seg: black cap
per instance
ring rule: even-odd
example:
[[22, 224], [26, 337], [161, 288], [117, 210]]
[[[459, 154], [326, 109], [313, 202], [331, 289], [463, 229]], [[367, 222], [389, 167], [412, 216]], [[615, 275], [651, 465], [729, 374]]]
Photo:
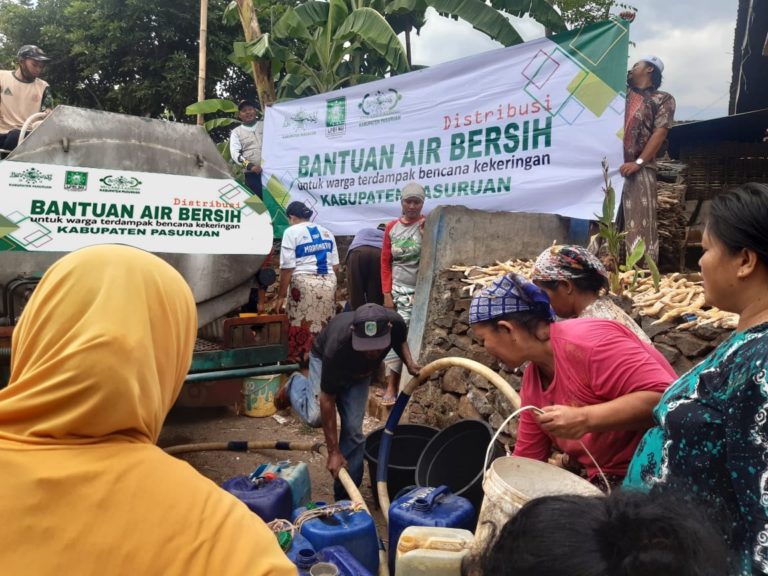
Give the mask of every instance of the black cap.
[[377, 304], [366, 304], [359, 307], [354, 314], [353, 324], [352, 345], [353, 349], [357, 351], [362, 351], [383, 350], [389, 347], [391, 343], [390, 324], [388, 318], [388, 312], [384, 307]]
[[286, 208], [286, 216], [294, 216], [303, 219], [307, 219], [311, 218], [314, 212], [308, 207], [303, 203], [299, 201], [292, 201]]
[[32, 59], [41, 62], [47, 62], [51, 60], [39, 47], [32, 45], [23, 45], [17, 53], [18, 60], [28, 59]]
[[246, 107], [251, 107], [255, 108], [256, 107], [253, 101], [246, 99], [242, 99], [238, 104], [238, 109], [239, 111]]

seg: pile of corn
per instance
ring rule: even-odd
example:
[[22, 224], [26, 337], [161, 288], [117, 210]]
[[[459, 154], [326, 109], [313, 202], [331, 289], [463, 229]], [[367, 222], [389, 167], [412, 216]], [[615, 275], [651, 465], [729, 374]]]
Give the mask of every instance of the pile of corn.
[[[702, 282], [700, 274], [687, 274], [675, 273], [662, 276], [658, 292], [649, 276], [637, 282], [634, 292], [625, 291], [624, 294], [633, 300], [633, 307], [642, 316], [657, 318], [652, 324], [658, 324], [669, 321], [683, 321], [676, 328], [681, 331], [698, 326], [709, 325], [716, 328], [735, 329], [738, 322], [738, 315], [720, 310], [714, 307], [705, 307], [705, 300]], [[622, 275], [622, 284], [627, 286], [632, 273]]]
[[[642, 316], [655, 318], [653, 325], [665, 322], [681, 322], [676, 328], [681, 331], [698, 326], [709, 326], [734, 330], [738, 321], [738, 315], [726, 312], [713, 307], [705, 306], [702, 281], [699, 274], [688, 274], [674, 273], [661, 276], [659, 291], [655, 290], [650, 274], [646, 273], [632, 286], [634, 272], [621, 274], [621, 281], [624, 289], [622, 295], [633, 300], [633, 309]], [[472, 266], [452, 266], [449, 271], [462, 273], [461, 282], [465, 284], [462, 295], [471, 297], [474, 293], [488, 286], [499, 276], [512, 272], [530, 277], [534, 262], [527, 260], [511, 260], [486, 267]]]
[[495, 265], [486, 267], [472, 266], [462, 266], [454, 265], [449, 270], [453, 272], [462, 272], [464, 276], [460, 281], [468, 285], [463, 288], [462, 295], [472, 297], [474, 293], [488, 286], [497, 278], [508, 273], [517, 273], [527, 278], [531, 275], [533, 267], [533, 261], [527, 260], [511, 260], [506, 262], [497, 262]]

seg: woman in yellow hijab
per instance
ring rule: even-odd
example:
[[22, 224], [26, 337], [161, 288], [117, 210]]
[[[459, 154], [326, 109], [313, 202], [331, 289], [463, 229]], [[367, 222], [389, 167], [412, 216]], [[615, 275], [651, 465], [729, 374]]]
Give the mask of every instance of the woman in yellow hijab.
[[39, 283], [13, 334], [10, 384], [0, 392], [0, 569], [3, 575], [219, 575], [285, 575], [297, 573], [264, 523], [243, 505], [185, 463], [170, 456], [155, 446], [164, 418], [177, 397], [190, 364], [196, 331], [195, 305], [189, 287], [175, 270], [154, 255], [124, 246], [97, 246], [71, 253], [52, 266]]

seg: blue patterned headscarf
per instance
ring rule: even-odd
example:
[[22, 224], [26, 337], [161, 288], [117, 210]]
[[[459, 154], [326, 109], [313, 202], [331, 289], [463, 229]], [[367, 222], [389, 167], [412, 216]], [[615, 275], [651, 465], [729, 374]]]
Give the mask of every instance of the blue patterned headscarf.
[[511, 273], [497, 279], [489, 286], [480, 291], [472, 300], [469, 313], [470, 325], [499, 318], [515, 312], [532, 312], [544, 319], [555, 320], [555, 314], [551, 307], [547, 294], [541, 289], [518, 274]]

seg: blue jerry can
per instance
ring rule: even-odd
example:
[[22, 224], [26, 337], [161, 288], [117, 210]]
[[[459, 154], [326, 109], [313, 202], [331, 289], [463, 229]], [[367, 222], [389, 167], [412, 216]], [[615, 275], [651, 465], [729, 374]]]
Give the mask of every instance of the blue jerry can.
[[310, 550], [301, 550], [295, 562], [301, 576], [307, 576], [312, 566], [319, 562], [324, 562], [332, 564], [337, 568], [340, 576], [373, 576], [373, 574], [362, 565], [346, 548], [339, 546], [330, 546], [318, 552]]
[[306, 556], [311, 553], [315, 554], [315, 550], [311, 543], [298, 532], [295, 532], [293, 536], [289, 547], [285, 552], [289, 559], [296, 565], [300, 558]]
[[[334, 515], [314, 518], [303, 523], [301, 533], [318, 551], [329, 547], [342, 546], [371, 574], [377, 574], [379, 565], [378, 552], [378, 540], [374, 522], [370, 515], [363, 510], [359, 511], [349, 510], [332, 514]], [[294, 510], [292, 521], [296, 520], [308, 507], [302, 507]], [[343, 500], [336, 503], [338, 505], [351, 505], [350, 500]]]
[[429, 487], [416, 488], [394, 501], [389, 507], [389, 566], [391, 573], [394, 573], [397, 544], [401, 534], [408, 526], [417, 526], [458, 528], [473, 531], [476, 519], [475, 510], [469, 500], [451, 493], [446, 485], [435, 488]]
[[247, 505], [249, 509], [261, 517], [265, 523], [279, 518], [284, 519], [290, 518], [292, 506], [292, 496], [290, 487], [287, 481], [270, 475], [251, 481], [248, 476], [240, 475], [227, 480], [222, 484], [222, 488], [232, 494]]
[[260, 464], [249, 477], [254, 480], [270, 472], [287, 481], [291, 488], [292, 498], [292, 509], [305, 505], [311, 501], [311, 485], [308, 467], [305, 462], [292, 462], [289, 459], [272, 464]]

